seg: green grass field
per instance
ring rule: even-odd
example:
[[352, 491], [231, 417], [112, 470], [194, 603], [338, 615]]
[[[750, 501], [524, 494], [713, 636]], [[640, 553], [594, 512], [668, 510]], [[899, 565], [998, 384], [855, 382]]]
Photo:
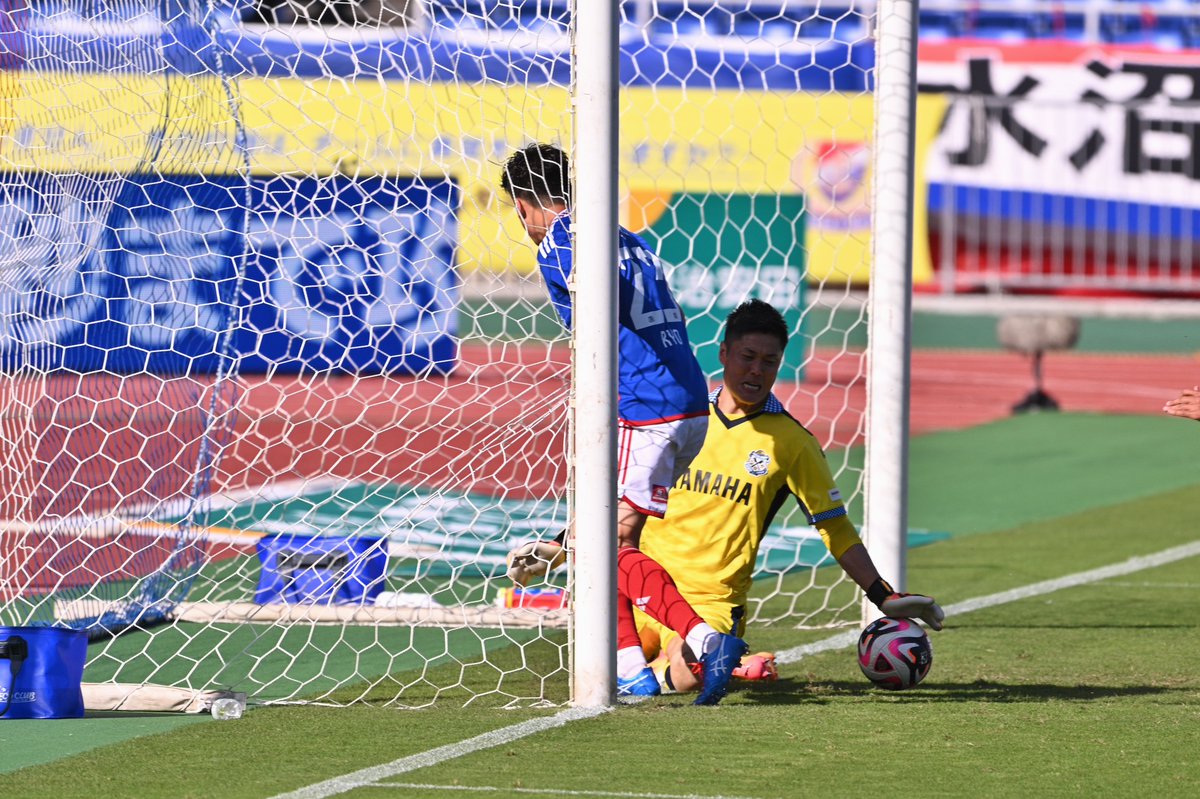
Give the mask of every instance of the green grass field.
[[[353, 797], [745, 797], [857, 796], [895, 790], [933, 796], [1195, 796], [1200, 790], [1200, 622], [1195, 611], [1200, 558], [1192, 558], [951, 616], [947, 630], [934, 636], [935, 660], [929, 678], [916, 690], [894, 694], [872, 689], [859, 673], [849, 649], [824, 652], [781, 665], [779, 682], [738, 686], [719, 708], [692, 708], [687, 697], [665, 697], [417, 768], [398, 771], [337, 795]], [[1193, 468], [1200, 428], [1179, 420], [1063, 414], [1008, 419], [979, 429], [916, 438], [912, 445], [912, 523], [954, 536], [910, 551], [909, 584], [949, 606], [1197, 542], [1200, 480]], [[466, 687], [428, 709], [404, 710], [367, 704], [348, 708], [292, 706], [254, 708], [239, 722], [170, 715], [101, 714], [80, 720], [0, 723], [0, 797], [269, 797], [553, 714], [562, 708], [506, 710], [486, 698], [462, 708]], [[562, 647], [543, 642], [496, 651], [490, 668], [467, 670], [462, 679], [484, 684], [525, 661], [552, 673], [565, 657]], [[771, 627], [751, 630], [752, 646], [781, 652], [828, 636], [831, 632]], [[559, 670], [544, 687], [550, 699], [566, 699], [566, 672]]]

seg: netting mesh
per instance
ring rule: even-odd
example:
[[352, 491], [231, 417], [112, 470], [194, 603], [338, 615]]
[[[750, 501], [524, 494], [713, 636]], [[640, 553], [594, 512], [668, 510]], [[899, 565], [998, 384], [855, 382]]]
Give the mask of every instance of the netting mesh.
[[[3, 380], [0, 623], [66, 623], [95, 633], [85, 681], [245, 691], [253, 701], [382, 702], [414, 707], [439, 700], [562, 701], [567, 698], [566, 610], [554, 607], [568, 575], [550, 573], [537, 609], [507, 607], [504, 555], [521, 541], [552, 536], [568, 524], [569, 337], [549, 307], [524, 230], [497, 186], [502, 159], [528, 141], [571, 145], [571, 7], [560, 0], [174, 3], [130, 2], [6, 3], [0, 233]], [[867, 270], [871, 42], [862, 10], [740, 1], [623, 4], [620, 174], [623, 224], [651, 241], [666, 263], [703, 368], [718, 381], [717, 338], [726, 313], [751, 294], [778, 304], [796, 333], [776, 394], [827, 445], [844, 494], [858, 496], [863, 360], [861, 312], [831, 313]], [[858, 620], [854, 597], [797, 510], [763, 544], [751, 612], [752, 624], [835, 625]]]
[[[1, 593], [16, 620], [113, 630], [159, 619], [184, 595], [205, 554], [194, 525], [204, 510], [216, 457], [227, 442], [232, 395], [228, 379], [242, 259], [237, 245], [219, 250], [209, 247], [216, 237], [240, 241], [246, 210], [229, 175], [238, 168], [234, 97], [214, 60], [210, 34], [193, 8], [154, 8], [143, 2], [63, 3], [7, 3], [3, 16], [6, 39], [4, 169], [0, 179], [1, 356], [4, 368]], [[180, 507], [178, 522], [168, 531], [136, 527], [170, 503]], [[66, 620], [56, 615], [55, 603], [72, 603], [79, 613]]]

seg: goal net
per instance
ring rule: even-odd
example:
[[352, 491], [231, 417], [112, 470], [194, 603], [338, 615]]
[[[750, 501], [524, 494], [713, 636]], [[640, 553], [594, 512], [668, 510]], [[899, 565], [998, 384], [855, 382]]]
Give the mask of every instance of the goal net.
[[[5, 623], [57, 623], [108, 631], [160, 622], [185, 595], [207, 558], [203, 527], [218, 457], [229, 441], [236, 398], [234, 341], [245, 258], [237, 242], [246, 236], [244, 146], [238, 136], [235, 89], [199, 13], [143, 2], [15, 2], [0, 9], [4, 46], [0, 200], [0, 587]], [[64, 603], [75, 610], [68, 619], [57, 612]]]
[[[253, 702], [561, 702], [569, 699], [569, 574], [563, 569], [519, 596], [505, 577], [505, 554], [521, 543], [570, 526], [570, 335], [553, 314], [520, 221], [499, 190], [500, 164], [513, 149], [537, 140], [572, 148], [572, 10], [566, 0], [386, 0], [362, 3], [230, 0], [11, 0], [0, 8], [3, 102], [0, 137], [0, 625], [66, 624], [90, 633], [86, 684], [174, 688], [176, 707], [202, 708], [205, 691], [243, 692]], [[622, 223], [659, 249], [708, 377], [719, 381], [718, 338], [727, 312], [752, 295], [778, 305], [795, 333], [775, 394], [822, 442], [859, 522], [866, 319], [843, 300], [868, 277], [872, 43], [865, 4], [767, 0], [660, 0], [622, 3], [619, 179]], [[858, 599], [798, 509], [779, 518], [760, 552], [750, 623], [819, 628], [857, 623]], [[134, 707], [132, 688], [111, 700], [111, 706]]]

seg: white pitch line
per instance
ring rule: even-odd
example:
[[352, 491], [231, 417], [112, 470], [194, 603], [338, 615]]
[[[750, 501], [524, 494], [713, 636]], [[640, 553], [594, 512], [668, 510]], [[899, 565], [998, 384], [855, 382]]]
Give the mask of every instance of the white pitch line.
[[596, 797], [616, 799], [756, 799], [751, 797], [737, 797], [725, 795], [674, 794], [557, 789], [501, 787], [493, 786], [468, 786], [404, 783], [379, 783], [368, 787], [475, 792], [480, 793], [526, 793], [540, 795], [580, 797]]
[[1200, 583], [1163, 583], [1146, 581], [1134, 582], [1108, 581], [1104, 587], [1135, 588], [1150, 588], [1157, 589], [1178, 590], [1182, 589], [1191, 590], [1200, 589]]
[[[542, 717], [492, 731], [458, 743], [448, 745], [334, 778], [284, 794], [278, 795], [272, 799], [322, 799], [357, 788], [371, 786], [381, 780], [492, 747], [505, 744], [542, 731], [562, 726], [572, 721], [595, 717], [612, 708], [573, 708], [548, 717]], [[1132, 557], [1123, 562], [964, 601], [945, 607], [948, 617], [1137, 572], [1200, 555], [1200, 540], [1145, 556]], [[776, 654], [777, 663], [792, 663], [808, 655], [852, 646], [860, 633], [853, 629], [816, 642], [799, 646]], [[577, 792], [582, 796], [637, 797], [641, 799], [658, 799], [651, 794], [592, 794]]]
[[827, 638], [776, 653], [776, 662], [785, 664], [795, 662], [807, 656], [848, 647], [854, 645], [861, 634], [857, 629], [836, 634]]
[[1066, 588], [1075, 587], [1114, 577], [1123, 576], [1200, 555], [1200, 540], [1148, 555], [1132, 557], [1123, 562], [1053, 579], [998, 593], [964, 601], [945, 608], [947, 616], [970, 612], [993, 606], [1054, 592]]
[[[943, 608], [948, 618], [986, 608], [1046, 594], [1115, 577], [1123, 576], [1188, 558], [1200, 555], [1200, 540], [1148, 555], [1132, 557], [1123, 562], [1036, 583], [1010, 590], [963, 601]], [[825, 639], [793, 648], [776, 654], [776, 662], [781, 663], [790, 663], [812, 654], [839, 649], [853, 645], [858, 639], [859, 631], [853, 630], [837, 634]]]
[[548, 717], [540, 717], [485, 733], [469, 739], [398, 759], [386, 764], [370, 767], [276, 796], [274, 799], [323, 799], [385, 779], [496, 746], [503, 745], [540, 732], [562, 726], [573, 721], [595, 717], [609, 711], [609, 707], [593, 708], [572, 708]]

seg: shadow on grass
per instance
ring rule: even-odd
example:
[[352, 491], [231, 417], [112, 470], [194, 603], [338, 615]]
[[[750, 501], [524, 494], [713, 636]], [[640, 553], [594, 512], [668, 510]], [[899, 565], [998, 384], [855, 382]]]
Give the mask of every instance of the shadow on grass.
[[770, 705], [826, 704], [851, 698], [876, 698], [897, 702], [963, 702], [1032, 703], [1058, 701], [1083, 702], [1101, 699], [1194, 693], [1194, 688], [1181, 688], [1142, 686], [1011, 684], [982, 681], [970, 683], [938, 683], [902, 691], [891, 691], [875, 688], [862, 682], [823, 681], [811, 682], [782, 678], [774, 682], [735, 686], [729, 698], [740, 703]]
[[174, 711], [165, 711], [153, 712], [149, 711], [99, 710], [87, 710], [83, 718], [92, 719], [167, 719], [194, 718], [198, 720], [212, 717], [207, 713], [186, 714]]
[[1067, 631], [1080, 629], [1093, 630], [1174, 630], [1180, 629], [1191, 630], [1197, 629], [1197, 623], [1147, 623], [1131, 620], [1127, 623], [1104, 623], [1090, 624], [1066, 621], [1056, 624], [1032, 624], [1028, 623], [998, 624], [989, 621], [981, 620], [977, 624], [972, 624], [967, 622], [954, 624], [956, 629], [977, 629], [1002, 630], [1006, 629], [1019, 630], [1039, 629], [1048, 630], [1063, 630]]

